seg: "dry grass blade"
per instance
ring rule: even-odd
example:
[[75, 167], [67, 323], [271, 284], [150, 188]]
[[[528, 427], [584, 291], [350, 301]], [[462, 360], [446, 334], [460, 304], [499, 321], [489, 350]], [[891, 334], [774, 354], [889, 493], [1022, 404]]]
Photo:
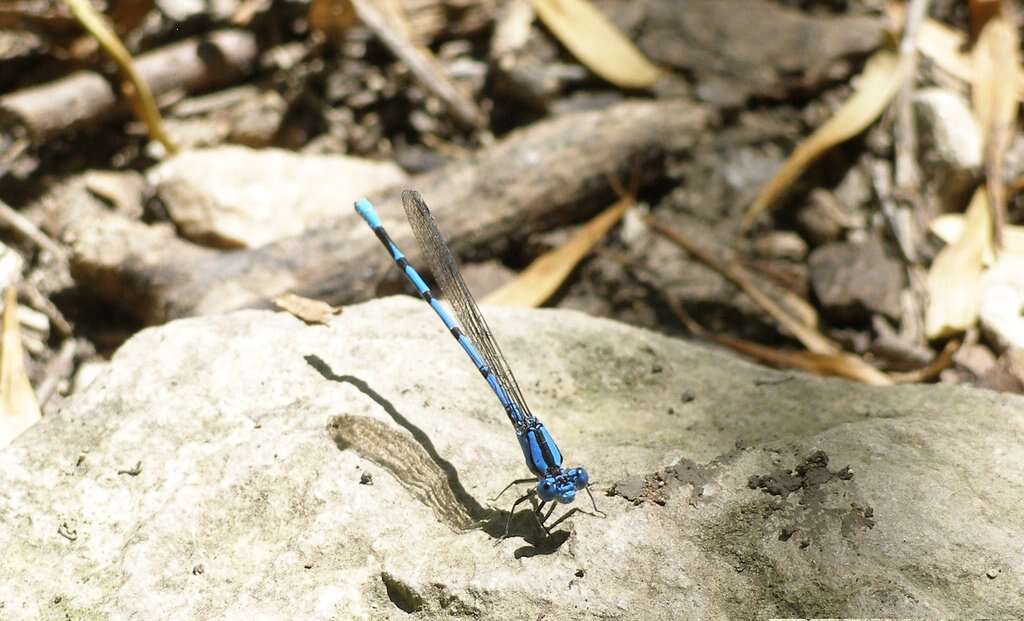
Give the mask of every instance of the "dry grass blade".
[[562, 246], [544, 254], [535, 260], [513, 280], [483, 298], [483, 302], [489, 304], [523, 307], [539, 307], [555, 293], [576, 266], [621, 218], [626, 211], [634, 205], [632, 197], [626, 196], [596, 216]]
[[982, 24], [972, 54], [972, 102], [976, 119], [982, 131], [984, 146], [984, 162], [989, 203], [993, 218], [993, 234], [997, 246], [1001, 244], [1006, 215], [1006, 192], [1003, 176], [1005, 155], [1013, 139], [1017, 114], [1020, 77], [1019, 37], [1016, 28], [1005, 11], [998, 10], [999, 3], [972, 3], [972, 10], [990, 15]]
[[145, 124], [151, 136], [162, 144], [168, 153], [174, 154], [178, 149], [164, 131], [160, 114], [148, 85], [135, 69], [131, 56], [115, 33], [110, 29], [101, 15], [97, 13], [88, 0], [65, 0], [67, 4], [84, 28], [90, 32], [104, 50], [115, 61], [126, 80], [122, 90], [131, 103], [136, 114]]
[[709, 333], [687, 314], [685, 310], [674, 297], [663, 294], [674, 314], [693, 334], [720, 344], [735, 351], [765, 363], [784, 368], [794, 368], [818, 375], [840, 377], [857, 381], [871, 385], [890, 385], [894, 382], [887, 376], [854, 355], [845, 352], [819, 353], [804, 351], [787, 351], [732, 337]]
[[961, 332], [974, 324], [977, 318], [980, 292], [980, 281], [984, 257], [992, 255], [991, 221], [987, 195], [985, 188], [979, 188], [975, 193], [966, 214], [963, 233], [959, 239], [942, 250], [933, 262], [928, 274], [926, 284], [929, 300], [925, 315], [925, 330], [928, 338], [937, 338]]
[[0, 341], [0, 418], [0, 448], [6, 446], [19, 435], [41, 419], [40, 409], [24, 368], [22, 346], [17, 316], [17, 295], [14, 287], [8, 287], [4, 294], [3, 331]]
[[882, 50], [875, 53], [869, 60], [859, 79], [855, 93], [836, 112], [831, 118], [796, 148], [779, 171], [761, 190], [744, 215], [742, 226], [745, 230], [750, 227], [756, 217], [771, 206], [804, 170], [823, 153], [834, 146], [862, 132], [882, 113], [907, 76], [909, 63], [889, 50]]
[[612, 23], [586, 0], [531, 0], [531, 5], [548, 28], [577, 59], [597, 75], [617, 86], [637, 89], [651, 87], [663, 72], [648, 60]]
[[276, 306], [308, 324], [326, 324], [329, 318], [341, 313], [342, 309], [322, 301], [304, 297], [293, 293], [287, 293], [277, 297], [273, 301]]
[[799, 340], [806, 347], [814, 353], [835, 353], [839, 351], [839, 347], [817, 331], [798, 320], [754, 286], [747, 272], [740, 265], [724, 263], [692, 242], [679, 231], [659, 222], [649, 215], [645, 220], [650, 227], [683, 248], [684, 250], [723, 275], [739, 287], [753, 300]]

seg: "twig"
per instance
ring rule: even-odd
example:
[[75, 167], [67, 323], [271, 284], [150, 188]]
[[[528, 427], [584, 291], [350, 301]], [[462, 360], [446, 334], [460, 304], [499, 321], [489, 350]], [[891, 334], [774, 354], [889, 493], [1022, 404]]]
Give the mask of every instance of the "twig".
[[75, 339], [69, 338], [64, 341], [57, 354], [49, 362], [46, 366], [43, 379], [37, 385], [36, 392], [41, 408], [56, 391], [61, 381], [70, 378], [72, 374], [74, 360], [77, 350], [77, 343]]
[[47, 251], [59, 260], [65, 260], [67, 254], [63, 248], [43, 232], [33, 223], [0, 199], [0, 223], [12, 229], [27, 239], [31, 241], [41, 249]]
[[678, 231], [661, 223], [651, 216], [647, 216], [644, 221], [653, 229], [674, 242], [686, 251], [733, 282], [767, 312], [788, 330], [810, 350], [819, 353], [834, 353], [839, 351], [839, 347], [820, 334], [796, 320], [786, 311], [753, 285], [746, 271], [736, 263], [727, 264], [690, 241], [687, 237]]
[[22, 281], [19, 286], [20, 292], [25, 295], [32, 307], [41, 312], [48, 318], [53, 326], [61, 336], [66, 338], [71, 336], [73, 332], [73, 328], [61, 312], [51, 300], [45, 296], [33, 285], [27, 281]]
[[444, 102], [458, 122], [469, 127], [479, 129], [485, 126], [485, 117], [473, 101], [461, 93], [448, 78], [443, 69], [428, 50], [416, 45], [403, 36], [399, 29], [392, 25], [384, 14], [370, 0], [352, 0], [352, 4], [361, 20], [381, 41], [394, 55], [404, 62], [424, 87]]
[[685, 235], [659, 222], [650, 215], [644, 219], [650, 227], [671, 240], [688, 252], [735, 283], [756, 303], [793, 334], [810, 352], [782, 352], [756, 344], [717, 335], [712, 339], [758, 357], [820, 373], [845, 377], [874, 385], [889, 385], [893, 382], [888, 376], [860, 358], [843, 351], [823, 335], [794, 318], [753, 285], [745, 270], [736, 263], [725, 263], [691, 242]]
[[903, 34], [899, 49], [900, 54], [909, 67], [906, 79], [900, 88], [896, 101], [895, 144], [895, 169], [896, 185], [899, 191], [908, 196], [917, 194], [920, 183], [920, 170], [916, 163], [917, 140], [912, 108], [912, 98], [915, 86], [914, 79], [918, 56], [917, 49], [917, 39], [921, 24], [924, 20], [930, 0], [911, 0], [906, 15]]
[[[55, 81], [0, 96], [0, 138], [5, 134], [17, 136], [26, 134], [33, 142], [38, 143], [124, 112], [122, 100], [106, 78], [98, 72], [78, 71]], [[254, 35], [236, 30], [221, 30], [159, 48], [138, 57], [134, 64], [139, 74], [158, 97], [173, 91], [201, 90], [227, 83], [249, 73], [256, 63], [258, 51]]]

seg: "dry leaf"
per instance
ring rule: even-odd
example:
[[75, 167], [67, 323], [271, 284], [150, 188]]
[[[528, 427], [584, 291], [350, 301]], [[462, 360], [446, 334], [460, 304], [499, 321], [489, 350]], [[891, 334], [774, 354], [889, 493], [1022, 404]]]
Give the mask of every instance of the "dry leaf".
[[937, 338], [961, 332], [973, 325], [977, 319], [983, 258], [992, 253], [991, 222], [987, 194], [983, 187], [975, 192], [966, 214], [963, 233], [959, 239], [942, 250], [932, 264], [927, 277], [926, 286], [929, 296], [925, 320], [927, 338]]
[[859, 79], [855, 93], [835, 113], [831, 118], [796, 148], [779, 171], [761, 190], [745, 214], [742, 225], [744, 229], [749, 228], [755, 218], [774, 203], [778, 198], [809, 165], [828, 149], [860, 133], [880, 115], [904, 81], [909, 67], [908, 62], [889, 50], [880, 50], [871, 57]]
[[[963, 235], [964, 227], [964, 214], [945, 214], [934, 219], [930, 225], [930, 231], [947, 244], [955, 243]], [[1003, 252], [1024, 256], [1024, 226], [1009, 225], [1004, 228]], [[991, 248], [987, 248], [982, 256], [983, 264], [987, 266], [995, 262], [995, 257]]]
[[984, 148], [984, 162], [989, 203], [993, 213], [993, 232], [996, 244], [1000, 246], [1006, 217], [1006, 192], [1003, 176], [1005, 155], [1014, 136], [1017, 113], [1020, 72], [1019, 40], [1016, 28], [1007, 15], [994, 4], [972, 3], [972, 9], [990, 16], [982, 25], [972, 53], [972, 102], [975, 116], [982, 133]]
[[342, 308], [333, 306], [323, 301], [308, 298], [291, 293], [287, 293], [277, 297], [273, 301], [276, 306], [308, 324], [319, 324], [326, 325], [329, 318], [342, 312]]
[[313, 30], [323, 33], [328, 39], [337, 40], [353, 26], [358, 20], [355, 10], [349, 0], [313, 0], [308, 10], [307, 17], [310, 26]]
[[15, 287], [11, 286], [6, 289], [4, 294], [3, 331], [0, 341], [0, 418], [0, 448], [7, 446], [18, 436], [41, 419], [40, 409], [24, 368], [22, 347], [19, 325], [17, 319], [17, 297]]
[[622, 216], [634, 204], [631, 197], [626, 196], [596, 216], [562, 246], [543, 255], [534, 261], [512, 281], [483, 298], [483, 302], [489, 304], [524, 307], [539, 307], [555, 293], [575, 267], [592, 248]]
[[660, 76], [661, 70], [649, 61], [610, 21], [586, 0], [531, 0], [531, 4], [545, 25], [578, 60], [597, 75], [621, 88], [649, 88]]

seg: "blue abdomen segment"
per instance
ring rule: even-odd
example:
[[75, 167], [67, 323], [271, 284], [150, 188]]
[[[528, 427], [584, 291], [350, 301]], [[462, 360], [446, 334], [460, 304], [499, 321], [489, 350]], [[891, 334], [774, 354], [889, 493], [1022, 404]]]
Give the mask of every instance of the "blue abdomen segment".
[[535, 476], [542, 477], [561, 469], [562, 456], [552, 437], [542, 423], [537, 421], [517, 436], [528, 467]]
[[517, 430], [525, 427], [526, 421], [522, 412], [518, 409], [488, 365], [467, 336], [463, 334], [442, 304], [433, 294], [421, 276], [408, 262], [405, 256], [386, 232], [374, 207], [367, 199], [361, 198], [355, 202], [355, 209], [371, 228], [388, 251], [392, 258], [423, 300], [429, 304], [480, 372], [496, 395], [513, 425]]

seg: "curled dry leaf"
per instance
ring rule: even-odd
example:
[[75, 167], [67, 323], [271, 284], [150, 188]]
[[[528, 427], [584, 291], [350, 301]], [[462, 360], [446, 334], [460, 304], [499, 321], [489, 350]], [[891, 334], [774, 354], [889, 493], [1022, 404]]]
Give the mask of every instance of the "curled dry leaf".
[[485, 297], [482, 301], [489, 304], [524, 307], [539, 307], [555, 293], [575, 267], [582, 259], [634, 203], [631, 197], [626, 196], [596, 216], [562, 246], [543, 255], [534, 261], [513, 280]]
[[16, 287], [10, 286], [4, 292], [3, 331], [0, 341], [0, 417], [0, 448], [5, 447], [19, 435], [40, 420], [41, 414], [38, 403], [24, 368], [22, 346], [17, 315]]
[[323, 301], [308, 298], [291, 293], [287, 293], [277, 297], [273, 301], [276, 306], [308, 324], [326, 324], [329, 318], [342, 312], [342, 308], [333, 306]]
[[825, 151], [863, 131], [882, 113], [905, 79], [910, 65], [906, 57], [902, 58], [890, 50], [880, 50], [869, 59], [852, 96], [836, 111], [834, 115], [797, 147], [778, 172], [761, 190], [743, 217], [742, 227], [747, 230], [758, 215], [773, 205], [786, 189]]
[[932, 263], [927, 277], [926, 284], [929, 300], [925, 315], [925, 330], [928, 338], [937, 338], [962, 332], [977, 321], [980, 290], [980, 280], [985, 255], [992, 256], [991, 222], [987, 194], [984, 188], [979, 188], [974, 194], [964, 220], [963, 233], [956, 241], [943, 249]]
[[649, 61], [610, 21], [586, 0], [531, 0], [532, 6], [546, 26], [579, 61], [600, 77], [620, 87], [640, 89], [649, 87], [655, 83], [663, 71]]

